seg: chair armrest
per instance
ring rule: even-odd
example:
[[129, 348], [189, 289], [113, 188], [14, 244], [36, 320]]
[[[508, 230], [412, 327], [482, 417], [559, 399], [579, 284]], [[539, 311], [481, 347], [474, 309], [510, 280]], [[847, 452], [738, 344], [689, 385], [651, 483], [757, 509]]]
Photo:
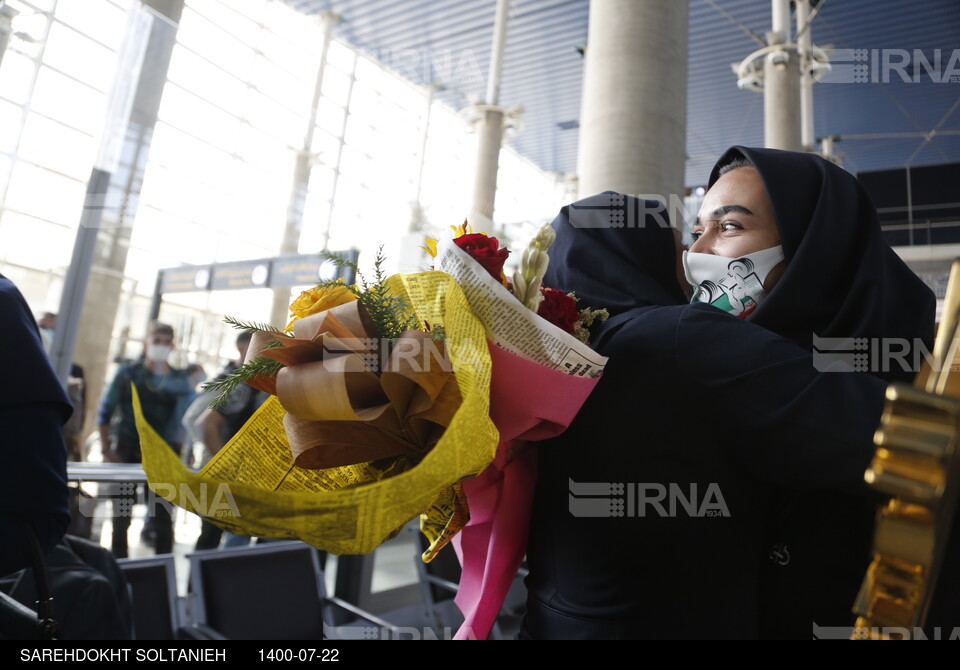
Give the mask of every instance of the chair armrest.
[[366, 611], [338, 597], [328, 596], [326, 600], [330, 604], [341, 608], [364, 620], [386, 629], [393, 631], [399, 631], [397, 626]]
[[451, 581], [427, 574], [422, 578], [431, 584], [439, 587], [454, 593], [457, 593], [459, 589], [459, 585]]
[[227, 640], [229, 639], [217, 631], [204, 624], [199, 623], [195, 623], [190, 626], [180, 628], [176, 633], [177, 639], [194, 640]]

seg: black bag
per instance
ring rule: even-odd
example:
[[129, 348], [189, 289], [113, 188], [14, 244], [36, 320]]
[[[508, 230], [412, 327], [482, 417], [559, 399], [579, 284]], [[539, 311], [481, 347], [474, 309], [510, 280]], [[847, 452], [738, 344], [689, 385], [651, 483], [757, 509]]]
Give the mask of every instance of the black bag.
[[[129, 640], [132, 636], [132, 605], [125, 581], [116, 560], [109, 551], [94, 542], [66, 535], [44, 559], [49, 583], [48, 589], [52, 596], [51, 616], [55, 615], [60, 638], [72, 640]], [[30, 574], [34, 569], [26, 569], [9, 595], [25, 605], [37, 598], [35, 584]]]
[[36, 605], [36, 611], [32, 610], [21, 602], [5, 594], [0, 595], [0, 638], [15, 640], [53, 640], [58, 638], [58, 628], [53, 616], [53, 600], [48, 580], [40, 544], [33, 529], [25, 522], [22, 526], [29, 543], [32, 567], [22, 573], [31, 572], [33, 580], [33, 601]]

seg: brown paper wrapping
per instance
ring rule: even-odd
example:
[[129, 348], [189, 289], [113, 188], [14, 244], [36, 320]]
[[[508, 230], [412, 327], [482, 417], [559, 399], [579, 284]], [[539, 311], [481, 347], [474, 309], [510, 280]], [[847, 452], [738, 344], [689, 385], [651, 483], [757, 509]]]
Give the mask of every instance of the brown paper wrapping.
[[[388, 356], [382, 350], [388, 343], [379, 337], [360, 301], [353, 301], [294, 322], [294, 337], [275, 332], [255, 332], [248, 351], [247, 362], [261, 355], [285, 364], [275, 378], [259, 378], [249, 381], [254, 387], [277, 396], [287, 413], [284, 424], [297, 467], [324, 469], [400, 456], [417, 457], [434, 447], [462, 401], [442, 342], [434, 342], [429, 332], [407, 331], [391, 345]], [[270, 347], [275, 340], [282, 345]]]

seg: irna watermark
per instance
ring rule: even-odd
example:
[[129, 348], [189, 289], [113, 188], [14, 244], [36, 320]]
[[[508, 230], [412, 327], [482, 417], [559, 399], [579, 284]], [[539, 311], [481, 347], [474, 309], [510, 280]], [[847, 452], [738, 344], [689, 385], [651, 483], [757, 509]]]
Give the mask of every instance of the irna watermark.
[[917, 373], [926, 362], [934, 372], [940, 371], [941, 367], [952, 366], [955, 357], [960, 349], [960, 339], [953, 339], [942, 364], [936, 359], [924, 341], [918, 338], [911, 339], [890, 337], [882, 338], [828, 338], [820, 337], [813, 333], [813, 362], [815, 369], [821, 372], [866, 372], [875, 373], [908, 372]]
[[[240, 517], [240, 512], [234, 497], [227, 482], [214, 485], [201, 483], [193, 487], [185, 483], [176, 484], [159, 482], [153, 482], [143, 498], [137, 496], [137, 483], [121, 483], [117, 485], [104, 487], [100, 495], [95, 498], [80, 498], [79, 509], [81, 515], [92, 518], [132, 517], [135, 504], [146, 504], [149, 510], [158, 504], [172, 510], [174, 505], [194, 510], [202, 516], [227, 519]], [[112, 501], [112, 510], [100, 503], [106, 500]]]
[[820, 83], [888, 84], [893, 82], [912, 83], [960, 83], [960, 49], [934, 49], [930, 50], [894, 48], [835, 49], [830, 58], [831, 70]]
[[918, 640], [960, 640], [960, 626], [947, 629], [936, 627], [926, 631], [918, 627], [912, 628], [893, 626], [872, 627], [834, 626], [819, 626], [814, 622], [812, 627], [813, 639], [818, 640], [840, 639], [845, 640], [857, 639], [864, 640], [885, 638], [903, 640], [907, 639]]
[[570, 205], [568, 211], [568, 218], [573, 228], [637, 228], [652, 227], [671, 228], [671, 220], [680, 225], [688, 216], [683, 197], [677, 194], [634, 194], [626, 195], [612, 192], [599, 194]]
[[373, 49], [363, 52], [368, 57], [384, 66], [415, 85], [436, 84], [451, 86], [475, 85], [484, 83], [484, 76], [478, 61], [472, 49], [447, 49]]
[[449, 627], [438, 628], [426, 627], [411, 627], [401, 626], [389, 627], [367, 626], [341, 626], [332, 631], [337, 639], [382, 640], [453, 640], [456, 631]]
[[718, 483], [712, 482], [704, 487], [695, 482], [682, 484], [678, 483], [637, 483], [579, 482], [569, 479], [569, 512], [576, 517], [676, 517], [731, 517], [730, 513]]
[[[475, 342], [470, 338], [465, 338], [454, 343], [449, 340], [436, 340], [430, 337], [402, 337], [395, 340], [384, 338], [331, 338], [322, 340], [321, 360], [327, 368], [334, 370], [344, 370], [342, 356], [356, 356], [363, 365], [361, 370], [379, 373], [394, 372], [417, 373], [439, 371], [454, 372], [453, 357], [462, 366], [471, 366], [480, 364], [480, 347], [487, 351], [486, 342]], [[347, 367], [346, 371], [355, 371], [354, 367]]]

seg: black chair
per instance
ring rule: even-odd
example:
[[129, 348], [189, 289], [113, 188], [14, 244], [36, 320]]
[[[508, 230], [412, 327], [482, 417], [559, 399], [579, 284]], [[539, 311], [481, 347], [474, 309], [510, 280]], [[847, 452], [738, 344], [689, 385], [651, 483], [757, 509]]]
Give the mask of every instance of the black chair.
[[[459, 588], [461, 573], [461, 567], [453, 547], [449, 546], [441, 550], [430, 563], [424, 563], [420, 554], [415, 555], [414, 559], [420, 583], [427, 620], [441, 631], [448, 628], [458, 629], [465, 619], [454, 601]], [[512, 637], [519, 628], [519, 623], [525, 610], [526, 590], [523, 580], [528, 573], [525, 562], [521, 567], [505, 599], [499, 615], [490, 632], [489, 639], [502, 639]], [[424, 536], [418, 532], [419, 546], [421, 553], [427, 549], [429, 544]]]
[[174, 557], [171, 553], [147, 558], [131, 559], [118, 559], [118, 564], [129, 586], [133, 605], [133, 637], [138, 640], [169, 640], [182, 639], [183, 618], [180, 607], [181, 601], [177, 594]]
[[417, 530], [419, 553], [415, 554], [414, 561], [419, 579], [426, 617], [430, 624], [440, 631], [447, 629], [457, 630], [464, 621], [463, 615], [454, 602], [461, 574], [461, 568], [453, 547], [444, 547], [430, 563], [424, 563], [421, 557], [422, 552], [428, 548], [429, 544], [424, 536]]
[[[275, 640], [336, 639], [350, 624], [340, 627], [331, 625], [335, 607], [348, 612], [354, 617], [352, 630], [357, 631], [355, 622], [362, 621], [366, 627], [396, 630], [393, 625], [343, 600], [327, 595], [317, 550], [301, 542], [277, 542], [254, 546], [197, 552], [190, 555], [193, 625], [188, 629], [190, 636], [211, 639], [252, 639]], [[367, 639], [381, 639], [381, 634], [369, 635]]]

